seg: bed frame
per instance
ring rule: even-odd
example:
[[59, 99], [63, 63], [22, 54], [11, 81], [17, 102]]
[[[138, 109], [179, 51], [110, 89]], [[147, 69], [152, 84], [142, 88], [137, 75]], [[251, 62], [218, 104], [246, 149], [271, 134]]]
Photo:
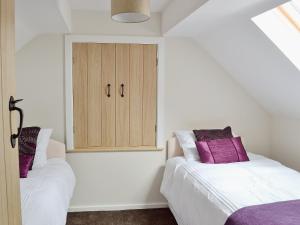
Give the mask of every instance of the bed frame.
[[66, 151], [65, 144], [51, 139], [49, 142], [47, 150], [47, 155], [48, 159], [55, 158], [61, 158], [65, 159], [66, 157]]
[[169, 139], [167, 143], [167, 159], [170, 159], [174, 157], [183, 156], [183, 151], [179, 144], [179, 143], [176, 137], [173, 137]]

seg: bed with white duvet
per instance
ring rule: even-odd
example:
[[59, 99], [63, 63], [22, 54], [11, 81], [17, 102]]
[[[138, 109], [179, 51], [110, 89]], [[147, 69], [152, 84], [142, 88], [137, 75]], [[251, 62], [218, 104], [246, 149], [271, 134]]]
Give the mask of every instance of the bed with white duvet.
[[300, 175], [298, 172], [288, 168], [277, 162], [259, 155], [249, 153], [250, 162], [243, 162], [227, 164], [204, 164], [197, 161], [188, 161], [183, 157], [178, 157], [172, 158], [167, 161], [166, 168], [161, 188], [161, 191], [168, 201], [170, 207], [179, 225], [224, 225], [228, 217], [236, 211], [244, 207], [269, 203], [298, 199], [300, 199]]
[[47, 164], [41, 168], [35, 169], [29, 172], [28, 177], [24, 179], [20, 179], [21, 200], [22, 216], [22, 225], [66, 225], [66, 218], [69, 206], [70, 200], [72, 196], [75, 184], [75, 177], [71, 168], [65, 160], [65, 149], [63, 144], [52, 141], [49, 144]]

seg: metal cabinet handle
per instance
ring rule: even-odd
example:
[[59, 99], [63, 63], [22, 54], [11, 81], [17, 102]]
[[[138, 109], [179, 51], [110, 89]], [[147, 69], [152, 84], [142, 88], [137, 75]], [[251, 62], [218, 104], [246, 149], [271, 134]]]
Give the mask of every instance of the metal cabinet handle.
[[111, 84], [108, 84], [107, 87], [107, 97], [111, 97], [110, 90]]
[[126, 85], [122, 84], [121, 85], [121, 97], [123, 98], [125, 96], [124, 93], [124, 86]]
[[11, 95], [9, 102], [9, 111], [15, 111], [19, 112], [20, 119], [19, 126], [17, 132], [17, 134], [11, 134], [10, 141], [11, 139], [11, 144], [12, 148], [15, 148], [16, 144], [16, 140], [20, 135], [22, 130], [23, 124], [23, 120], [24, 116], [23, 112], [21, 108], [15, 106], [15, 104], [21, 101], [23, 101], [23, 99], [21, 99], [15, 100]]

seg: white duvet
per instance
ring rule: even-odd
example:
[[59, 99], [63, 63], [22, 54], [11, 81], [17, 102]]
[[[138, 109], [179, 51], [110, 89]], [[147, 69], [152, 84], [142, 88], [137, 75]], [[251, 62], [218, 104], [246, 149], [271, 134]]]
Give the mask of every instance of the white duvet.
[[22, 225], [66, 225], [66, 217], [68, 210], [70, 200], [72, 196], [75, 183], [75, 178], [72, 170], [65, 160], [56, 158], [48, 160], [47, 165], [42, 168], [36, 169], [29, 172], [28, 178], [22, 179], [20, 180], [22, 217]]
[[180, 225], [224, 225], [227, 219], [232, 213], [241, 208], [248, 206], [289, 200], [300, 199], [300, 173], [288, 168], [277, 162], [258, 155], [248, 154], [251, 160], [247, 162], [214, 165], [201, 163], [196, 161], [187, 162], [184, 158], [180, 157], [168, 160], [161, 188], [162, 194], [166, 197], [173, 212]]

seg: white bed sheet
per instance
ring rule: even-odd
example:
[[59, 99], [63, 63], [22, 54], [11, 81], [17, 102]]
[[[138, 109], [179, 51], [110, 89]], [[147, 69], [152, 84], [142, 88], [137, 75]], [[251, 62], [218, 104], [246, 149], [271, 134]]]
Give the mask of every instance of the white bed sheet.
[[161, 192], [165, 196], [174, 215], [180, 225], [224, 225], [227, 219], [232, 213], [241, 208], [248, 206], [289, 200], [300, 199], [300, 175], [298, 172], [288, 168], [277, 162], [264, 157], [249, 153], [250, 161], [238, 163], [213, 165], [209, 164], [205, 164], [195, 161], [186, 161], [183, 157], [179, 157], [168, 160], [161, 188]]
[[49, 159], [47, 163], [44, 167], [30, 171], [28, 177], [20, 180], [22, 216], [22, 225], [66, 225], [66, 217], [69, 205], [73, 192], [75, 184], [75, 177], [71, 168], [64, 159], [55, 158], [53, 159]]

